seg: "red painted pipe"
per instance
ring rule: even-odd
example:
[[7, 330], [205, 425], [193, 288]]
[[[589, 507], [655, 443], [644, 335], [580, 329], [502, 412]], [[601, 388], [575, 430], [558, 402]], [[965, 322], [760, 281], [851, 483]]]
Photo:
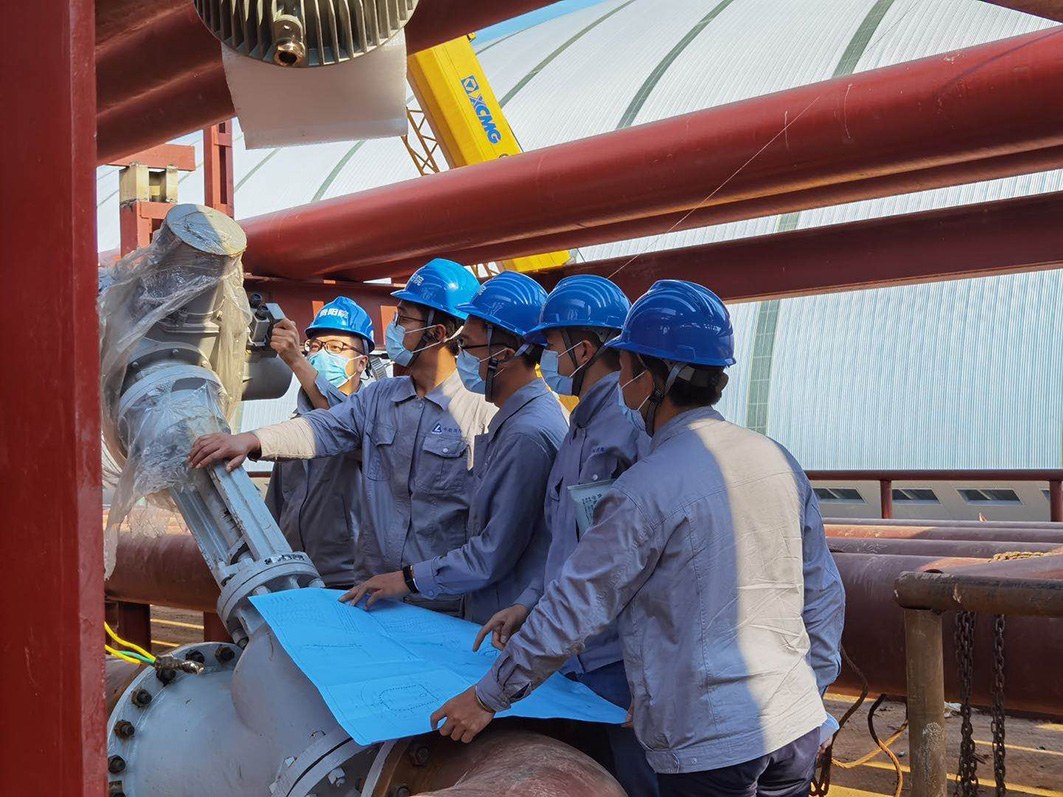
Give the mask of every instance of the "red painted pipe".
[[1063, 192], [1053, 193], [814, 228], [641, 254], [634, 261], [630, 255], [570, 265], [539, 275], [546, 286], [572, 274], [595, 274], [614, 278], [631, 297], [643, 294], [658, 278], [687, 279], [706, 284], [725, 300], [744, 301], [974, 276], [986, 276], [1059, 267], [1063, 262]]
[[980, 161], [1063, 147], [1063, 94], [1055, 89], [1063, 76], [1062, 27], [723, 106], [260, 217], [243, 222], [250, 242], [245, 262], [254, 273], [299, 277], [346, 271], [400, 258], [421, 258], [436, 251], [509, 241], [677, 212], [700, 205], [709, 207], [943, 167], [957, 168], [953, 181], [978, 170]]
[[[103, 3], [107, 8], [104, 27], [97, 35], [98, 163], [103, 163], [235, 116], [235, 112], [222, 65], [220, 44], [200, 22], [190, 1], [161, 0], [157, 9], [148, 7], [140, 0], [112, 0]], [[422, 0], [405, 28], [408, 53], [420, 51], [549, 4], [553, 0]]]
[[[1063, 162], [1063, 146], [1044, 149], [866, 179], [855, 179], [850, 182], [717, 205], [696, 210], [660, 215], [542, 235], [533, 235], [519, 240], [478, 244], [471, 247], [456, 245], [440, 248], [432, 256], [443, 256], [465, 263], [479, 263], [690, 229], [862, 200], [1053, 169]], [[346, 278], [359, 280], [411, 273], [425, 261], [423, 255], [378, 262], [340, 273]], [[631, 266], [639, 264], [648, 255], [640, 255]], [[617, 258], [622, 264], [631, 261], [633, 257]], [[550, 271], [543, 274], [549, 280]]]

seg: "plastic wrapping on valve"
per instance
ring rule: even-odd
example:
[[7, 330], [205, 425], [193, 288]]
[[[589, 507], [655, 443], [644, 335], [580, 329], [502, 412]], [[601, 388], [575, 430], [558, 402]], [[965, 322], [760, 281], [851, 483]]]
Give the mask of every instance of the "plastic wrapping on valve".
[[[245, 243], [241, 229], [231, 219], [206, 208], [176, 205], [150, 245], [134, 252], [101, 273], [98, 302], [100, 319], [102, 428], [104, 441], [104, 473], [113, 489], [105, 537], [105, 561], [108, 575], [113, 567], [118, 529], [125, 520], [133, 532], [155, 536], [175, 524], [184, 527], [166, 491], [190, 479], [185, 458], [196, 435], [226, 428], [235, 416], [242, 391], [250, 311], [242, 282], [241, 256]], [[168, 376], [190, 371], [208, 378], [176, 380]], [[137, 381], [154, 372], [137, 390]]]

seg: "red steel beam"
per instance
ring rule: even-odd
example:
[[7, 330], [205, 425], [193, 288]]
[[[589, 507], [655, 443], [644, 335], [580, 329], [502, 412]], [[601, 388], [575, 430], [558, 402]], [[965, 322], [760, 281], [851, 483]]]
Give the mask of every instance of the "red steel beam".
[[[190, 0], [147, 3], [143, 0], [103, 0], [107, 11], [105, 27], [99, 31], [97, 52], [98, 90], [98, 145], [101, 162], [231, 118], [236, 115], [222, 65], [220, 44], [198, 19]], [[553, 0], [421, 0], [405, 29], [408, 52], [416, 52], [549, 4]], [[119, 24], [124, 15], [128, 27]]]
[[1063, 22], [1063, 0], [982, 0], [988, 3], [1032, 15], [1059, 22]]
[[0, 390], [0, 505], [3, 509], [5, 575], [0, 582], [0, 699], [5, 721], [0, 724], [0, 768], [3, 794], [47, 794], [95, 797], [105, 788], [102, 543], [98, 348], [97, 344], [94, 181], [93, 0], [44, 0], [18, 8], [23, 32], [6, 42], [3, 55], [2, 106], [11, 109], [4, 127], [4, 172], [0, 184], [0, 240], [4, 241], [4, 286], [12, 298], [0, 316], [0, 336], [33, 343], [6, 347]]
[[[639, 296], [659, 278], [687, 279], [707, 284], [725, 300], [744, 301], [881, 287], [893, 285], [1057, 268], [1063, 263], [1063, 191], [1018, 198], [880, 218], [668, 250], [574, 264], [540, 275], [546, 285], [571, 274], [596, 274], [613, 278], [631, 296]], [[966, 472], [830, 472], [818, 478], [853, 480], [955, 480], [972, 478]], [[1015, 479], [1046, 481], [1063, 478], [1063, 471], [1015, 472], [976, 476], [980, 480]]]
[[301, 331], [309, 326], [315, 314], [325, 304], [342, 295], [358, 303], [369, 315], [372, 321], [378, 346], [383, 347], [384, 329], [393, 317], [398, 302], [390, 295], [395, 286], [330, 280], [309, 281], [303, 282], [292, 280], [254, 277], [249, 275], [244, 278], [247, 291], [258, 293], [267, 301], [279, 304], [287, 317], [293, 319]]
[[[867, 179], [856, 179], [850, 182], [686, 211], [542, 235], [534, 235], [519, 240], [476, 245], [467, 249], [457, 245], [441, 248], [432, 254], [467, 263], [482, 263], [540, 253], [697, 228], [730, 222], [840, 204], [860, 200], [894, 195], [1053, 169], [1063, 163], [1063, 146], [980, 160], [975, 163], [967, 162]], [[382, 261], [351, 271], [341, 272], [339, 276], [355, 280], [410, 274], [424, 262], [424, 256], [389, 261]]]
[[151, 169], [164, 169], [172, 166], [181, 171], [194, 171], [196, 167], [194, 147], [186, 145], [162, 144], [122, 158], [114, 159], [109, 165], [124, 167], [135, 164], [145, 166]]
[[1063, 93], [1056, 90], [1063, 75], [1063, 27], [772, 94], [677, 117], [259, 217], [243, 222], [250, 242], [246, 262], [254, 273], [299, 277], [370, 268], [401, 258], [421, 259], [441, 251], [498, 243], [681, 212], [694, 207], [714, 208], [796, 192], [828, 189], [865, 180], [890, 179], [889, 194], [919, 188], [925, 170], [954, 169], [952, 183], [979, 169], [980, 161], [1054, 150], [1053, 163], [1063, 149]]

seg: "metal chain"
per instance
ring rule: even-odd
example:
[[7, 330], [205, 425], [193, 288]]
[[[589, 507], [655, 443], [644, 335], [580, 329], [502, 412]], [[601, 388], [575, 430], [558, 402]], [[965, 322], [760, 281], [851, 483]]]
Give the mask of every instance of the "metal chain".
[[961, 701], [960, 705], [961, 725], [961, 739], [957, 778], [954, 793], [955, 797], [977, 797], [978, 787], [977, 764], [971, 719], [971, 699], [973, 675], [975, 612], [958, 612], [956, 616], [955, 635], [955, 647], [960, 676]]
[[992, 732], [993, 765], [996, 787], [996, 794], [1000, 797], [1006, 794], [1005, 775], [1005, 724], [1004, 701], [1005, 680], [1004, 673], [1005, 656], [1004, 649], [1005, 615], [996, 615], [994, 619], [993, 648], [994, 659], [993, 680], [993, 701], [991, 727]]

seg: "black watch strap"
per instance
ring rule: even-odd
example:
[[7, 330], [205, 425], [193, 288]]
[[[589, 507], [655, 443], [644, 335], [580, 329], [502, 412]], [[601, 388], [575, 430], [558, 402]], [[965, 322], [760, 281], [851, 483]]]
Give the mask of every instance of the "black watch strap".
[[402, 568], [402, 572], [406, 585], [412, 594], [420, 593], [416, 585], [413, 573], [413, 569], [412, 565], [407, 565]]

